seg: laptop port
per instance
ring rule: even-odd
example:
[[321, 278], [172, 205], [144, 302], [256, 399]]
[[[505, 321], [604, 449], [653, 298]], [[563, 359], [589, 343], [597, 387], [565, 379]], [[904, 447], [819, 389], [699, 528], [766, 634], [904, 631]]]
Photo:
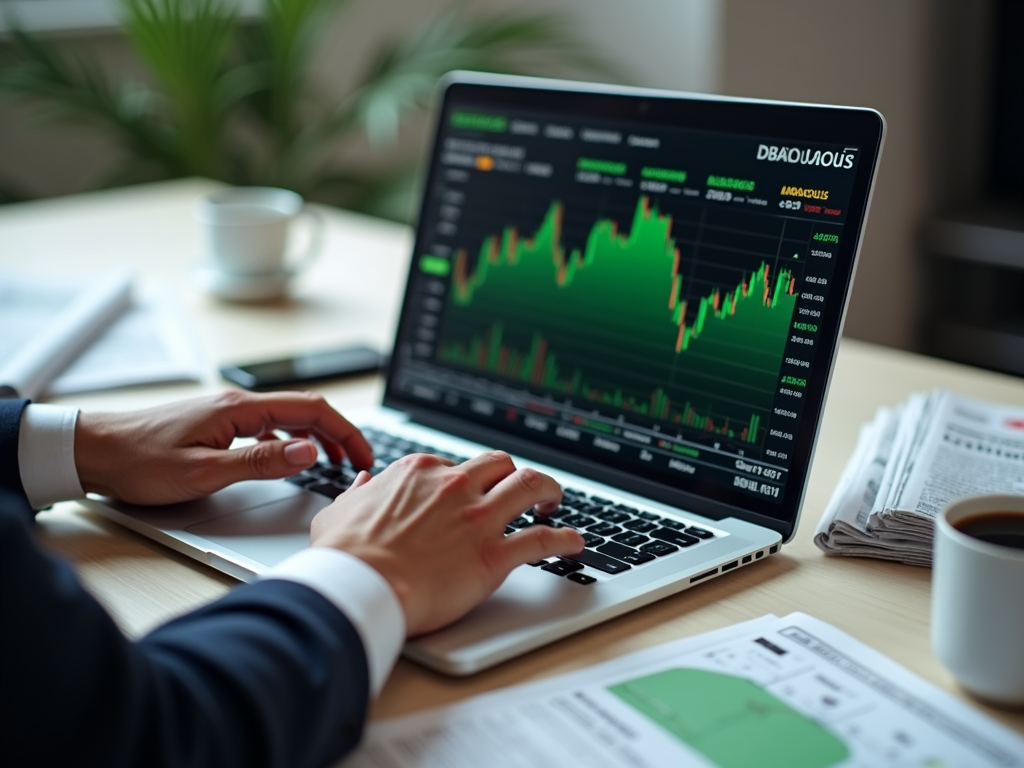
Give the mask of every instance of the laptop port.
[[738, 561], [733, 561], [729, 563], [724, 565], [723, 565], [721, 569], [723, 573], [738, 567]]
[[771, 554], [775, 554], [779, 550], [779, 546], [777, 543], [776, 545], [772, 545], [769, 550], [770, 555]]
[[716, 568], [706, 572], [690, 578], [690, 583], [694, 583], [701, 580], [714, 575], [718, 573], [718, 568]]
[[747, 555], [742, 558], [742, 562], [743, 564], [747, 564], [751, 562], [752, 558], [752, 556], [751, 555]]
[[755, 553], [755, 559], [760, 559], [764, 556], [764, 552], [763, 551], [759, 551]]

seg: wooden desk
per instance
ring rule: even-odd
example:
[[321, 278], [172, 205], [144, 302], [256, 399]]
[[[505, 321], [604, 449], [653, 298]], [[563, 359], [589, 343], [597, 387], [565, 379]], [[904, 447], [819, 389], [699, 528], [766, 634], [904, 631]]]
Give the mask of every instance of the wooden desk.
[[[827, 558], [811, 543], [813, 530], [854, 444], [857, 428], [882, 404], [899, 402], [912, 391], [941, 385], [978, 397], [1024, 405], [1024, 381], [847, 340], [843, 341], [799, 530], [795, 541], [766, 562], [660, 602], [469, 679], [448, 679], [401, 660], [375, 707], [375, 716], [395, 715], [460, 699], [472, 694], [589, 665], [630, 651], [770, 613], [805, 611], [834, 624], [940, 686], [963, 695], [932, 654], [928, 640], [930, 574], [928, 570], [870, 560]], [[331, 210], [326, 254], [296, 284], [293, 299], [262, 307], [220, 304], [195, 292], [187, 274], [199, 257], [198, 236], [190, 215], [194, 198], [213, 185], [199, 181], [186, 181], [0, 208], [0, 265], [85, 274], [123, 261], [135, 265], [140, 275], [179, 295], [197, 329], [210, 366], [204, 384], [152, 387], [64, 399], [87, 408], [130, 408], [218, 389], [216, 363], [290, 353], [296, 349], [363, 340], [386, 345], [393, 334], [412, 239], [407, 228]], [[46, 544], [74, 560], [84, 580], [132, 635], [224, 593], [234, 583], [231, 579], [92, 515], [77, 504], [64, 504], [38, 517]], [[371, 377], [322, 389], [341, 409], [375, 403], [382, 393], [381, 380]], [[974, 703], [1023, 734], [1024, 712], [990, 709]]]

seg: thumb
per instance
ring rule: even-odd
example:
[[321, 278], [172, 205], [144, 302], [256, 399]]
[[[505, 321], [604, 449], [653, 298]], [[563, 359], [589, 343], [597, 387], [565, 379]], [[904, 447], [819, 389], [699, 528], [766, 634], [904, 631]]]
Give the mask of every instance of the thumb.
[[308, 440], [298, 439], [296, 440], [267, 440], [242, 448], [220, 452], [220, 462], [223, 478], [226, 484], [253, 479], [273, 479], [291, 476], [313, 465], [318, 457], [315, 445]]

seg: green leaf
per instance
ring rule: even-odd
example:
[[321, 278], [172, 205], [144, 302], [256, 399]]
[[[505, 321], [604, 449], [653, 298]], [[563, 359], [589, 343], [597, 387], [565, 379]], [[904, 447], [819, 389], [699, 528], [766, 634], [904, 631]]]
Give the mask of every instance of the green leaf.
[[219, 178], [221, 169], [221, 152], [228, 109], [246, 90], [222, 84], [225, 73], [227, 56], [237, 20], [235, 7], [222, 0], [122, 0], [125, 16], [125, 30], [138, 53], [147, 63], [164, 88], [177, 130], [178, 152], [188, 173]]
[[5, 50], [0, 70], [0, 93], [35, 104], [35, 117], [44, 121], [89, 125], [111, 133], [133, 155], [147, 158], [163, 168], [164, 177], [178, 175], [183, 171], [169, 146], [169, 134], [155, 117], [157, 97], [146, 88], [131, 82], [113, 84], [94, 63], [83, 59], [59, 55], [52, 44], [41, 41], [14, 27], [11, 31], [11, 43]]

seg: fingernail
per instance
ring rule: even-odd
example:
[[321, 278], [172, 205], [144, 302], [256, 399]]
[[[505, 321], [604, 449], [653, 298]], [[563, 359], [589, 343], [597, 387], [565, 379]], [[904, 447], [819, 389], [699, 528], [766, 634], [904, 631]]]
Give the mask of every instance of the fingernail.
[[284, 454], [287, 464], [294, 466], [309, 466], [314, 462], [316, 457], [314, 446], [307, 441], [299, 441], [286, 446], [284, 450]]

